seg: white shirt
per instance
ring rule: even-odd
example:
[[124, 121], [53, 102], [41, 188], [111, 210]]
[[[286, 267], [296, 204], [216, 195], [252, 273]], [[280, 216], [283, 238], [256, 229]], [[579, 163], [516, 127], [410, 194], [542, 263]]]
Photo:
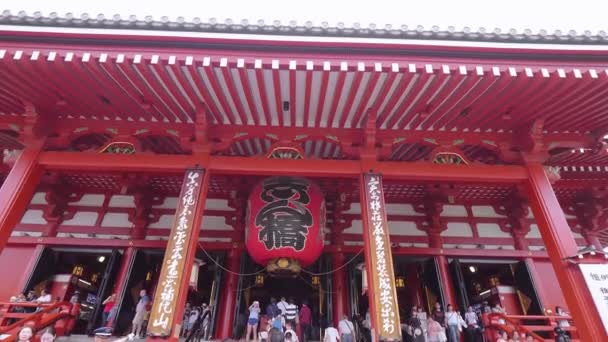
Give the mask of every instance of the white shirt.
[[446, 316], [447, 324], [450, 325], [455, 325], [455, 326], [459, 325], [458, 313], [453, 311], [451, 312], [446, 312]]
[[198, 318], [199, 316], [199, 310], [198, 310], [194, 309], [196, 310], [192, 310], [190, 314], [189, 321], [190, 324], [194, 324]]
[[35, 300], [38, 302], [41, 303], [50, 303], [52, 301], [52, 297], [51, 294], [48, 294], [41, 296]]
[[332, 327], [329, 327], [325, 329], [325, 331], [324, 342], [336, 342], [340, 341], [338, 330]]
[[281, 312], [282, 315], [285, 315], [287, 306], [288, 305], [286, 301], [279, 301], [281, 302], [277, 303], [277, 306]]
[[469, 325], [477, 325], [477, 314], [474, 312], [466, 312], [465, 315], [465, 322]]
[[[558, 323], [558, 327], [562, 328], [566, 328], [570, 327], [568, 320], [558, 320], [557, 323]], [[569, 316], [566, 312], [562, 312], [556, 315], [560, 316]]]
[[346, 334], [354, 334], [354, 327], [351, 321], [341, 319], [338, 326], [339, 332], [341, 335]]
[[290, 341], [294, 342], [298, 342], [298, 337], [294, 330], [290, 329], [289, 329], [284, 332], [284, 336], [288, 334], [286, 333], [291, 333], [291, 337]]

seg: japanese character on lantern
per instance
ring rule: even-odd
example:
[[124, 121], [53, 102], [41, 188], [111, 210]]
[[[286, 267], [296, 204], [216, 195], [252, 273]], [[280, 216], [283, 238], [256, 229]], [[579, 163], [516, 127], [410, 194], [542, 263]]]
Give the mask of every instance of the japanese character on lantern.
[[321, 253], [323, 245], [323, 226], [325, 222], [325, 201], [319, 188], [313, 183], [306, 179], [289, 177], [272, 177], [264, 180], [255, 187], [249, 197], [248, 209], [247, 248], [255, 262], [262, 264], [281, 258], [289, 259], [305, 266], [314, 262]]

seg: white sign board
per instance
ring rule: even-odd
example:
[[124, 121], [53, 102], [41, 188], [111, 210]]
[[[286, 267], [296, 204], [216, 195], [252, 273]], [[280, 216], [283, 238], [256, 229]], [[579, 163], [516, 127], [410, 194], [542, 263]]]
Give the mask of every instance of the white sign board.
[[608, 264], [579, 264], [580, 268], [592, 297], [605, 329], [606, 334], [608, 335]]

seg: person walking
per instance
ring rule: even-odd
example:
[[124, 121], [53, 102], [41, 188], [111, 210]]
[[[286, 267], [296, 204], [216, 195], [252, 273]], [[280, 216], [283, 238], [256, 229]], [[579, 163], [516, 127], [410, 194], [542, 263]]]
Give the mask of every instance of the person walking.
[[469, 306], [465, 315], [465, 321], [467, 326], [466, 330], [465, 341], [468, 342], [481, 342], [482, 340], [480, 325], [477, 313], [474, 311], [472, 306]]
[[132, 328], [132, 334], [138, 339], [143, 332], [143, 326], [147, 310], [147, 307], [150, 302], [150, 298], [147, 296], [147, 292], [144, 288], [140, 292], [140, 298], [136, 306], [135, 313], [132, 323], [133, 327]]
[[428, 318], [428, 320], [427, 341], [430, 342], [446, 342], [447, 340], [446, 334], [444, 329], [440, 324], [439, 322], [435, 321], [433, 317], [432, 316]]
[[249, 308], [249, 317], [247, 323], [247, 329], [245, 339], [246, 341], [250, 341], [249, 336], [252, 335], [252, 340], [256, 341], [257, 337], [257, 331], [261, 309], [258, 301], [254, 301]]
[[312, 314], [311, 310], [308, 306], [308, 303], [305, 299], [302, 304], [302, 308], [300, 309], [299, 316], [299, 321], [301, 329], [302, 342], [307, 342], [310, 335], [310, 332], [312, 320]]
[[299, 340], [297, 335], [294, 329], [295, 329], [295, 326], [291, 325], [291, 323], [286, 323], [285, 326], [285, 330], [284, 334], [286, 342], [289, 338], [289, 341], [294, 342], [299, 342]]
[[434, 321], [435, 321], [441, 325], [441, 327], [445, 328], [445, 313], [442, 309], [441, 304], [438, 302], [435, 303], [435, 308], [432, 314], [431, 315]]
[[323, 342], [341, 342], [339, 331], [337, 329], [330, 325], [325, 330], [324, 335]]
[[338, 329], [340, 334], [340, 338], [341, 342], [352, 342], [356, 341], [355, 336], [355, 331], [354, 326], [352, 322], [348, 320], [348, 316], [344, 314], [338, 325]]

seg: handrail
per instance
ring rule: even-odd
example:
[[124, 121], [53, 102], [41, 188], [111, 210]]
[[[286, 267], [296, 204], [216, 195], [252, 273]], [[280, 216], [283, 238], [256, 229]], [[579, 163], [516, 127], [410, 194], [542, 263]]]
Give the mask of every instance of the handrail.
[[[2, 316], [11, 318], [12, 316], [8, 310], [13, 307], [28, 307], [43, 308], [42, 310], [32, 313], [9, 325], [0, 327], [0, 334], [6, 334], [20, 328], [30, 322], [34, 323], [33, 330], [39, 330], [47, 325], [69, 316], [71, 310], [72, 304], [68, 302], [59, 302], [52, 304], [28, 303], [0, 302], [0, 307], [7, 307], [7, 312]], [[38, 327], [43, 321], [44, 316], [48, 314], [53, 314], [53, 313], [57, 314], [46, 322], [45, 326]], [[16, 314], [20, 316], [24, 314]]]
[[[533, 331], [530, 330], [516, 322], [509, 316], [505, 315], [501, 313], [488, 313], [487, 316], [490, 321], [490, 325], [496, 329], [509, 330], [509, 329], [505, 329], [505, 325], [494, 323], [493, 322], [494, 319], [501, 319], [515, 327], [510, 329], [507, 333], [512, 333], [513, 330], [517, 330], [519, 332], [524, 332], [528, 335], [533, 336], [535, 340], [544, 341], [545, 339], [540, 336]], [[523, 316], [526, 317], [535, 317], [533, 316]]]
[[[566, 320], [567, 321], [572, 321], [572, 317], [568, 316], [546, 315], [508, 315], [508, 317], [512, 319], [521, 321], [528, 320], [538, 320], [547, 321], [549, 324], [546, 329], [535, 329], [540, 330], [553, 331], [554, 327], [559, 325], [557, 322]], [[578, 333], [576, 326], [570, 326], [560, 328], [565, 331], [576, 332]], [[530, 326], [532, 325], [523, 324], [519, 321], [518, 325], [523, 326]]]

